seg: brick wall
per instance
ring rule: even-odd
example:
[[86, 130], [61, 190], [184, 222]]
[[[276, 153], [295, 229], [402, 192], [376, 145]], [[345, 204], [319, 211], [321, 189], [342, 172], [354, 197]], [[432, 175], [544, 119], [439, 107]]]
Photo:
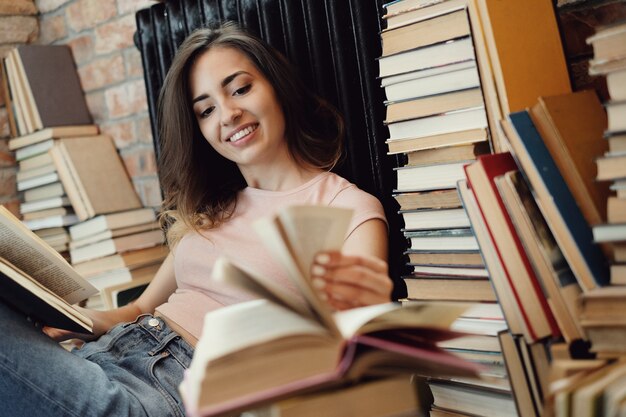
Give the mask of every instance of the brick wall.
[[39, 15], [40, 30], [36, 43], [45, 44], [68, 44], [72, 50], [88, 105], [95, 122], [103, 132], [113, 137], [144, 205], [158, 206], [161, 199], [156, 171], [140, 54], [133, 43], [133, 35], [136, 29], [135, 12], [154, 3], [149, 0], [35, 0]]

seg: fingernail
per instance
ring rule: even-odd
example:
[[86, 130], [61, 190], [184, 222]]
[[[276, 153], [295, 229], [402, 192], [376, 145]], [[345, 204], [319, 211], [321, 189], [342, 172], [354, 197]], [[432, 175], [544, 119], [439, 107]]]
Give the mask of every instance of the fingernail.
[[311, 271], [313, 276], [322, 276], [325, 274], [326, 270], [323, 266], [317, 265], [313, 265]]
[[312, 282], [313, 286], [318, 289], [322, 289], [326, 286], [326, 282], [322, 279], [320, 278], [314, 278]]
[[330, 261], [330, 255], [323, 253], [318, 255], [317, 255], [315, 259], [316, 262], [324, 265], [329, 263]]

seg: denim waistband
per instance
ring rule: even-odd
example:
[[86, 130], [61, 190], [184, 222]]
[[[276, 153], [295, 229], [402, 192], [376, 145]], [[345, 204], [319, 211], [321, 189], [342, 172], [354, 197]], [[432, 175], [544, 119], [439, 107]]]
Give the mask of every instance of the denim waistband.
[[153, 347], [148, 353], [153, 356], [159, 354], [166, 349], [172, 354], [178, 358], [185, 367], [188, 367], [193, 356], [194, 348], [177, 333], [169, 327], [167, 323], [160, 317], [156, 317], [151, 314], [142, 314], [133, 321], [122, 325], [121, 328], [126, 329], [130, 327], [137, 327], [154, 339], [154, 343]]

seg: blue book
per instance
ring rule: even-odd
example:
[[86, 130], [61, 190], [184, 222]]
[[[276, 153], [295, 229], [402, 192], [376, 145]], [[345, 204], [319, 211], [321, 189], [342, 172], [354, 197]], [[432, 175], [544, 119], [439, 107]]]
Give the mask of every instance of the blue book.
[[520, 111], [509, 115], [510, 126], [514, 131], [508, 131], [505, 121], [504, 127], [519, 167], [530, 185], [540, 208], [547, 222], [581, 287], [586, 291], [609, 284], [609, 269], [607, 260], [598, 245], [594, 244], [593, 234], [581, 211], [527, 111]]

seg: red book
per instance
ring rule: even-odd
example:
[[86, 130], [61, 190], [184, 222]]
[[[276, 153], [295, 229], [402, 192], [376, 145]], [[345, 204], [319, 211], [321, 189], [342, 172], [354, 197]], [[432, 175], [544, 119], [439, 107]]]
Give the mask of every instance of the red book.
[[495, 246], [513, 294], [529, 333], [523, 336], [531, 342], [547, 337], [559, 337], [561, 333], [541, 287], [496, 186], [494, 179], [499, 176], [518, 168], [510, 153], [502, 153], [491, 155], [484, 155], [479, 157], [476, 162], [465, 167], [467, 177]]

